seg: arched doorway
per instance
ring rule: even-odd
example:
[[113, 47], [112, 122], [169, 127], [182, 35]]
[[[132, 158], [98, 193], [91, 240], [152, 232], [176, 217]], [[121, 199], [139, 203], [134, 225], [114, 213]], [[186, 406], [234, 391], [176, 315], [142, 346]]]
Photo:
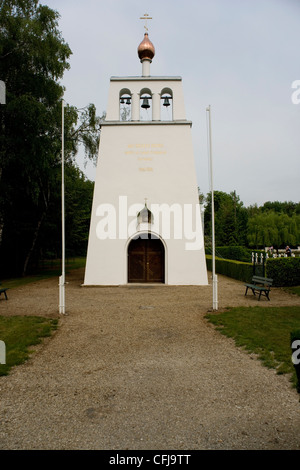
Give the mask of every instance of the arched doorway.
[[128, 283], [165, 283], [165, 253], [164, 246], [161, 240], [152, 234], [144, 234], [131, 240], [128, 247]]

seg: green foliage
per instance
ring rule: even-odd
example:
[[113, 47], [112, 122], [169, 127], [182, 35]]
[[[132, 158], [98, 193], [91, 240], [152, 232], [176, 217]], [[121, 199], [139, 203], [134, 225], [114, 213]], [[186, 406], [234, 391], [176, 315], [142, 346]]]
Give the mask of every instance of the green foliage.
[[230, 309], [220, 313], [207, 315], [206, 318], [217, 327], [218, 330], [223, 334], [234, 339], [236, 345], [256, 354], [266, 367], [275, 368], [278, 374], [287, 373], [291, 373], [292, 381], [296, 386], [296, 375], [291, 358], [290, 337], [290, 331], [300, 328], [300, 307], [239, 307]]
[[0, 365], [0, 375], [7, 375], [12, 367], [23, 363], [30, 357], [30, 347], [39, 344], [43, 338], [51, 335], [58, 325], [58, 320], [34, 316], [16, 316], [10, 317], [0, 316], [0, 337], [6, 346], [6, 364]]
[[[0, 272], [2, 276], [25, 274], [32, 263], [50, 251], [55, 256], [59, 256], [61, 233], [60, 211], [61, 175], [62, 99], [64, 90], [59, 81], [69, 66], [70, 48], [61, 36], [58, 26], [59, 14], [48, 7], [40, 5], [37, 0], [1, 0], [0, 5], [0, 78], [5, 81], [7, 90], [6, 105], [0, 106], [0, 253], [1, 261]], [[96, 116], [96, 110], [94, 104], [89, 104], [85, 109], [79, 110], [72, 106], [67, 105], [64, 110], [64, 132], [66, 172], [66, 216], [68, 227], [68, 251], [74, 253], [78, 250], [83, 253], [88, 231], [88, 215], [91, 205], [92, 182], [86, 181], [73, 162], [79, 146], [83, 144], [87, 158], [95, 159], [98, 147], [100, 130], [100, 118]]]
[[[287, 245], [294, 247], [300, 246], [300, 203], [288, 202], [266, 202], [263, 206], [259, 207], [256, 205], [245, 208], [239, 198], [234, 191], [229, 194], [219, 191], [214, 191], [215, 231], [215, 246], [235, 246], [237, 245], [257, 250], [272, 246], [276, 250]], [[205, 206], [204, 223], [205, 244], [208, 253], [211, 246], [211, 214], [212, 208], [211, 193], [207, 193], [206, 199], [198, 187], [199, 197], [199, 201]], [[220, 256], [233, 256], [232, 254], [224, 255], [221, 251]], [[239, 260], [245, 260], [244, 256]]]
[[[93, 193], [94, 183], [86, 179], [82, 172], [72, 164], [68, 163], [65, 167], [65, 233], [66, 257], [81, 256], [85, 256], [86, 253]], [[41, 228], [39, 237], [37, 241], [35, 253], [32, 260], [37, 265], [39, 259], [55, 259], [61, 257], [61, 181], [59, 170], [56, 185], [57, 191], [53, 192], [49, 206], [47, 215]]]
[[[215, 248], [215, 252], [218, 257], [219, 258], [223, 258], [229, 260], [234, 260], [246, 262], [251, 262], [252, 251], [242, 246], [219, 246]], [[206, 251], [207, 254], [211, 254], [211, 247], [208, 247]]]
[[83, 256], [86, 254], [89, 231], [94, 183], [85, 179], [84, 175], [77, 169], [71, 166], [66, 173], [66, 179], [65, 183], [66, 187], [66, 192], [65, 203], [67, 208], [65, 226], [66, 224], [66, 255], [70, 257], [73, 256]]
[[296, 214], [300, 215], [300, 203], [296, 203], [289, 201], [282, 202], [276, 201], [272, 202], [268, 201], [269, 202], [265, 202], [261, 209], [262, 212], [266, 212], [273, 211], [277, 213], [284, 213], [291, 217]]
[[[267, 277], [273, 279], [273, 283], [274, 287], [295, 286], [300, 286], [300, 257], [296, 258], [293, 257], [289, 258], [269, 258], [266, 263], [266, 269], [263, 273], [263, 265], [256, 265], [255, 274]], [[253, 267], [252, 263], [242, 262], [231, 259], [223, 259], [217, 256], [215, 258], [215, 265], [216, 273], [220, 274], [245, 282], [250, 282], [253, 275]], [[223, 252], [224, 255], [229, 257], [232, 251], [232, 254], [239, 258], [243, 252], [238, 250], [231, 250], [234, 247], [224, 247], [224, 250], [220, 250], [220, 247], [216, 249], [216, 253]], [[212, 271], [212, 256], [207, 254], [206, 257], [207, 269]]]
[[274, 246], [274, 248], [282, 247], [287, 245], [296, 246], [300, 240], [300, 215], [296, 214], [289, 216], [287, 213], [263, 210], [258, 213], [250, 217], [248, 223], [248, 240], [249, 246], [258, 247]]
[[[215, 242], [217, 246], [240, 245], [245, 246], [247, 239], [247, 222], [248, 216], [247, 212], [235, 191], [229, 194], [219, 191], [214, 191], [214, 202], [215, 224]], [[206, 198], [206, 202], [204, 218], [204, 231], [206, 238], [211, 239], [211, 212], [212, 206], [211, 193], [209, 193]]]
[[273, 286], [300, 286], [300, 258], [271, 258], [267, 260], [266, 268], [267, 276], [268, 277], [273, 279]]
[[[215, 269], [217, 274], [221, 274], [240, 281], [245, 282], [250, 282], [253, 274], [253, 267], [251, 263], [248, 263], [231, 260], [221, 259], [217, 257], [215, 259]], [[210, 255], [206, 255], [206, 259], [207, 269], [212, 272], [212, 258]]]

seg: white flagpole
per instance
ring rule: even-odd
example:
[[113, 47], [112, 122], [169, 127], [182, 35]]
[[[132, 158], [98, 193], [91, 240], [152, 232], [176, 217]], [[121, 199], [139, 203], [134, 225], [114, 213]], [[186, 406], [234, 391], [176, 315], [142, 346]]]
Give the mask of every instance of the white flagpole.
[[59, 314], [65, 314], [65, 200], [64, 177], [64, 105], [64, 101], [62, 98], [62, 148], [61, 163], [62, 173], [61, 194], [62, 216], [62, 274], [59, 279]]
[[0, 104], [6, 104], [6, 85], [4, 81], [0, 80]]
[[211, 111], [210, 104], [206, 110], [208, 113], [208, 125], [209, 147], [210, 174], [211, 195], [212, 225], [212, 270], [213, 292], [213, 310], [218, 310], [218, 290], [217, 292], [218, 285], [217, 276], [215, 272], [215, 233], [214, 210], [214, 200], [213, 177], [213, 173], [212, 150], [211, 126]]

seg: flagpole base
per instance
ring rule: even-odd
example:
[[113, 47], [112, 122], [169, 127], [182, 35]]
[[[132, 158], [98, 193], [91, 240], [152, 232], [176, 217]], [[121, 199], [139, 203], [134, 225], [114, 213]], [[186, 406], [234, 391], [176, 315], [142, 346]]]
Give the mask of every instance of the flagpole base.
[[65, 314], [65, 286], [64, 275], [61, 275], [59, 278], [59, 313], [61, 314]]
[[217, 275], [214, 275], [213, 278], [213, 310], [218, 310], [218, 282]]

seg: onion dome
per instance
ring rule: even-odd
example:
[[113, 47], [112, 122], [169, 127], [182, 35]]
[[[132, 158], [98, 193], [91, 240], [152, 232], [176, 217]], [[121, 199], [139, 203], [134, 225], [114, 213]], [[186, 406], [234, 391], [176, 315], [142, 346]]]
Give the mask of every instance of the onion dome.
[[147, 31], [144, 35], [144, 39], [143, 40], [140, 44], [138, 48], [138, 55], [140, 59], [141, 63], [144, 60], [148, 60], [152, 61], [153, 58], [155, 54], [155, 50], [154, 46], [150, 40], [149, 39]]

